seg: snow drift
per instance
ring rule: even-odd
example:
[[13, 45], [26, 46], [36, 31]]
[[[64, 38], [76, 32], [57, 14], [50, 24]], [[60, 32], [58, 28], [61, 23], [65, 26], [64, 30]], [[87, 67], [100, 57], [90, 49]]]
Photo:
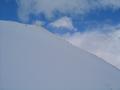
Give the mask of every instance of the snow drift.
[[43, 28], [41, 27], [23, 24], [7, 21], [0, 21], [0, 90], [119, 90], [120, 88], [120, 71], [96, 56], [77, 48], [73, 46], [67, 42], [53, 35]]

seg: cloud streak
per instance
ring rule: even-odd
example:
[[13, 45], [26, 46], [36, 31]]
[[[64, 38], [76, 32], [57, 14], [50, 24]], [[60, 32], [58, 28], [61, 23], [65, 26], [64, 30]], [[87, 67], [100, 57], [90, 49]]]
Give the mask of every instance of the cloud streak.
[[44, 15], [48, 18], [54, 17], [54, 12], [57, 11], [61, 13], [68, 14], [79, 14], [83, 15], [91, 11], [91, 10], [102, 9], [110, 8], [115, 9], [120, 9], [120, 0], [90, 0], [92, 1], [88, 0], [68, 0], [70, 1], [66, 0], [16, 0], [18, 5], [18, 14], [19, 18], [23, 21], [27, 21], [29, 19], [29, 15], [31, 14], [35, 15], [39, 15], [41, 13], [46, 14]]

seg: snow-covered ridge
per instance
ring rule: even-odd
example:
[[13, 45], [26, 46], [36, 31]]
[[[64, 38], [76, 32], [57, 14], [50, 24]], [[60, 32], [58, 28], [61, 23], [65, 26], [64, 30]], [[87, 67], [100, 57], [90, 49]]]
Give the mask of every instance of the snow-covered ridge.
[[81, 90], [114, 90], [119, 90], [120, 88], [120, 71], [96, 56], [77, 48], [72, 46], [72, 45], [50, 33], [46, 30], [44, 28], [30, 25], [22, 24], [14, 22], [6, 21], [0, 21], [0, 89], [7, 90]]

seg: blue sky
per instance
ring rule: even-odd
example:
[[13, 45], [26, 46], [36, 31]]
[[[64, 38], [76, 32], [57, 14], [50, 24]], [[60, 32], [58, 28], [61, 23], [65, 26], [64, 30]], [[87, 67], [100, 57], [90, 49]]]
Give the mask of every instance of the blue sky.
[[25, 22], [21, 21], [21, 20], [18, 15], [18, 10], [19, 6], [17, 2], [15, 1], [17, 0], [1, 0], [0, 3], [0, 20], [7, 20], [16, 21], [24, 23], [28, 23], [30, 24], [35, 21], [38, 20], [45, 22], [45, 28], [46, 26], [47, 25], [53, 21], [54, 21], [60, 18], [60, 17], [67, 16], [71, 18], [72, 20], [73, 25], [79, 30], [77, 31], [79, 31], [83, 32], [82, 31], [86, 30], [86, 27], [91, 27], [96, 25], [97, 26], [99, 22], [99, 25], [106, 24], [104, 23], [115, 25], [120, 23], [120, 9], [114, 10], [110, 8], [104, 9], [102, 8], [94, 10], [91, 11], [86, 14], [82, 15], [78, 14], [74, 14], [74, 12], [72, 16], [70, 13], [62, 13], [58, 11], [59, 12], [54, 12], [54, 17], [50, 18], [51, 19], [46, 18], [45, 14], [43, 12], [36, 15], [31, 13], [29, 15], [29, 20]]
[[1, 0], [0, 3], [0, 20], [6, 20], [19, 21], [17, 14], [17, 7], [18, 9], [17, 4], [15, 0]]
[[47, 29], [47, 30], [56, 34], [60, 36], [76, 46], [84, 49], [106, 60], [111, 63], [115, 63], [117, 65], [116, 63], [120, 62], [120, 11], [120, 0], [68, 0], [19, 0], [1, 0], [0, 3], [0, 20], [6, 20], [20, 22], [20, 23], [33, 24], [38, 26], [42, 26]]

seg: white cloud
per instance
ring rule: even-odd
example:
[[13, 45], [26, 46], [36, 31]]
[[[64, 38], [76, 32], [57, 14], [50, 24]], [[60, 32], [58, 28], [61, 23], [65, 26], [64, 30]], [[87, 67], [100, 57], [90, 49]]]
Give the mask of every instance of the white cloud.
[[16, 0], [18, 5], [18, 15], [21, 20], [26, 21], [29, 19], [29, 15], [31, 14], [38, 15], [41, 13], [43, 13], [47, 16], [45, 17], [51, 17], [53, 16], [53, 12], [57, 10], [58, 11], [62, 13], [78, 14], [84, 14], [91, 11], [92, 10], [99, 8], [106, 8], [110, 7], [108, 8], [119, 9], [120, 7], [120, 0], [68, 0], [70, 1], [66, 0]]
[[120, 0], [101, 0], [100, 2], [103, 7], [106, 8], [104, 7], [109, 7], [115, 9], [120, 9]]
[[66, 17], [63, 17], [51, 23], [50, 22], [50, 26], [57, 28], [66, 28], [70, 30], [76, 31], [76, 29], [73, 25], [72, 21], [69, 17], [65, 16]]
[[18, 16], [20, 19], [20, 20], [24, 21], [28, 21], [29, 19], [29, 13], [30, 15], [33, 11], [32, 8], [33, 10], [32, 6], [31, 8], [33, 0], [16, 0], [16, 1], [18, 5]]
[[98, 28], [102, 30], [105, 29], [103, 30], [111, 29], [110, 32], [105, 33], [101, 32], [95, 28], [95, 32], [94, 30], [92, 31], [88, 31], [84, 33], [80, 33], [78, 32], [72, 35], [72, 36], [68, 34], [63, 36], [65, 39], [74, 45], [90, 52], [102, 58], [108, 62], [114, 65], [119, 68], [120, 68], [120, 25], [116, 26], [110, 26], [112, 27], [105, 26], [101, 28]]
[[46, 23], [45, 22], [38, 20], [35, 21], [31, 24], [38, 26], [42, 26]]

